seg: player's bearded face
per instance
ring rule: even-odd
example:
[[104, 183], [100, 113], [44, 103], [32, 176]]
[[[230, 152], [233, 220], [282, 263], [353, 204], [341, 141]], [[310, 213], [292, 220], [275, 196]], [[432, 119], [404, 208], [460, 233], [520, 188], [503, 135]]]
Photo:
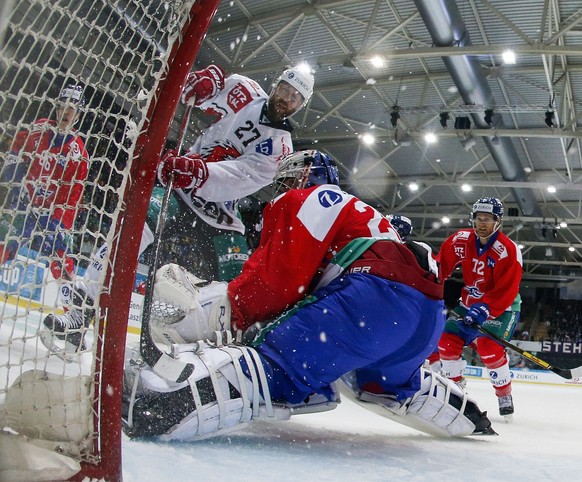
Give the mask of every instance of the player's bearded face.
[[289, 117], [299, 110], [304, 101], [303, 96], [287, 82], [281, 81], [274, 89], [269, 99], [268, 106], [268, 114], [270, 119], [275, 122], [284, 120], [285, 118]]

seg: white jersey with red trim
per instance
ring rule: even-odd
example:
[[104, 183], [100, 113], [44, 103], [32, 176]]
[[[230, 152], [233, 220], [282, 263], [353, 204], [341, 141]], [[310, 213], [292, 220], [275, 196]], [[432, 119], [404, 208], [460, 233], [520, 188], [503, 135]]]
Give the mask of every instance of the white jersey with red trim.
[[244, 76], [233, 74], [225, 79], [225, 87], [214, 96], [198, 106], [205, 111], [220, 116], [218, 120], [203, 132], [189, 152], [202, 155], [207, 162], [209, 175], [207, 181], [195, 193], [178, 191], [180, 195], [198, 215], [214, 227], [244, 232], [244, 226], [235, 213], [235, 200], [254, 193], [271, 183], [281, 160], [293, 151], [291, 136], [292, 127], [287, 120], [273, 124], [265, 115], [268, 96], [258, 83]]
[[517, 245], [504, 234], [498, 231], [492, 235], [486, 246], [482, 247], [473, 229], [459, 230], [452, 235], [443, 243], [437, 256], [440, 266], [441, 276], [445, 279], [451, 275], [456, 266], [461, 265], [464, 284], [462, 291], [461, 300], [464, 306], [468, 307], [477, 302], [486, 303], [489, 307], [491, 317], [495, 318], [499, 316], [511, 306], [518, 294], [522, 275], [522, 254]]
[[318, 280], [318, 276], [332, 257], [354, 239], [365, 237], [382, 237], [401, 242], [400, 237], [385, 216], [372, 207], [334, 185], [323, 185], [306, 189], [292, 190], [280, 196], [266, 206], [264, 213], [264, 223], [259, 246], [244, 265], [241, 275], [230, 282], [228, 289], [233, 311], [233, 318], [238, 328], [246, 328], [254, 323], [269, 320], [305, 297], [311, 292]]

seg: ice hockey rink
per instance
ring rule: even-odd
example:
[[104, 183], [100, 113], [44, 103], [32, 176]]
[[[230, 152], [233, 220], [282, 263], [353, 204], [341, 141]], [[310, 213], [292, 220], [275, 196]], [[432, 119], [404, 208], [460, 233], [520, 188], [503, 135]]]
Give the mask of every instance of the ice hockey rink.
[[[498, 415], [496, 399], [488, 380], [471, 378], [468, 383], [469, 392], [488, 413], [498, 436], [482, 436], [459, 439], [440, 439], [429, 436], [372, 413], [346, 399], [335, 410], [318, 414], [299, 415], [286, 422], [259, 422], [227, 435], [194, 443], [166, 443], [151, 439], [131, 440], [123, 435], [123, 477], [125, 482], [168, 481], [280, 481], [388, 481], [397, 480], [426, 481], [492, 481], [505, 480], [560, 481], [579, 480], [582, 472], [582, 384], [568, 385], [515, 382], [513, 391], [516, 410], [513, 422], [508, 424]], [[39, 341], [35, 341], [35, 330], [42, 320], [39, 313], [37, 326], [32, 326], [33, 313], [29, 312], [27, 325], [16, 323], [13, 329], [19, 332], [21, 342], [14, 343], [9, 353], [2, 353], [0, 366], [6, 366], [7, 357], [21, 357], [31, 348], [39, 353], [45, 349]], [[67, 364], [54, 355], [46, 358], [46, 370], [51, 371], [65, 370], [71, 374], [89, 369], [90, 358]], [[129, 336], [128, 343], [136, 343], [137, 336]], [[14, 309], [4, 305], [3, 310]]]
[[467, 437], [460, 439], [437, 439], [378, 416], [345, 399], [334, 411], [317, 414], [299, 415], [286, 422], [257, 423], [229, 435], [195, 443], [163, 443], [152, 440], [131, 440], [123, 438], [123, 474], [125, 482], [166, 481], [279, 481], [412, 481], [567, 481], [580, 480], [582, 472], [582, 386], [538, 384], [515, 382], [513, 392], [516, 409], [513, 422], [508, 424], [498, 415], [496, 399], [489, 381], [481, 379], [469, 379], [468, 391], [489, 414], [498, 436]]

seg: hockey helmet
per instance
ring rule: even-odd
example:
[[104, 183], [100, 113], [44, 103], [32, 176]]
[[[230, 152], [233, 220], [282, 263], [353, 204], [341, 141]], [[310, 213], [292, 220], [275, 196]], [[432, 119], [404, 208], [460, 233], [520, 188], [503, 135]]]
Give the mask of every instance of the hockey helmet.
[[64, 103], [71, 103], [75, 105], [79, 109], [84, 107], [86, 101], [83, 95], [83, 87], [79, 85], [70, 84], [63, 88], [58, 98], [58, 100]]
[[278, 78], [275, 85], [276, 86], [282, 81], [286, 82], [294, 88], [303, 96], [304, 100], [303, 105], [309, 100], [313, 93], [314, 85], [314, 76], [307, 69], [298, 67], [291, 67], [293, 68], [286, 69]]
[[412, 233], [413, 229], [412, 222], [408, 217], [396, 214], [397, 215], [387, 215], [387, 218], [398, 233], [402, 240], [406, 240], [408, 236]]
[[504, 210], [502, 202], [498, 198], [492, 197], [484, 197], [478, 199], [473, 205], [471, 216], [471, 220], [475, 220], [476, 214], [480, 212], [493, 214], [495, 216], [496, 220], [500, 222], [503, 218]]
[[473, 205], [471, 216], [471, 220], [475, 229], [476, 229], [476, 223], [475, 221], [478, 213], [485, 213], [492, 214], [495, 218], [495, 224], [491, 232], [488, 237], [500, 229], [502, 221], [504, 210], [502, 202], [498, 198], [492, 197], [484, 197], [477, 200]]
[[[295, 152], [281, 161], [274, 178], [275, 179], [276, 195], [280, 192], [280, 188], [283, 184], [293, 189], [303, 189], [317, 185], [330, 184], [339, 185], [339, 172], [337, 166], [332, 158], [326, 154], [316, 150], [306, 150]], [[294, 179], [292, 183], [287, 182], [290, 179]]]

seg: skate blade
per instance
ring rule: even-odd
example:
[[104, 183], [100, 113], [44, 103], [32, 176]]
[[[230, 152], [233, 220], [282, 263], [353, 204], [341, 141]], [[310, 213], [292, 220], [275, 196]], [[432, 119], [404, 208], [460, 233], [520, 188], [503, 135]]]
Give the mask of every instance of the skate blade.
[[503, 416], [505, 423], [512, 423], [513, 421], [513, 414], [509, 414], [507, 415], [503, 415]]
[[55, 355], [68, 363], [72, 363], [79, 355], [74, 345], [58, 338], [50, 329], [44, 327], [40, 329], [38, 334], [40, 339], [43, 344], [49, 351], [49, 355]]
[[495, 436], [499, 435], [491, 426], [478, 432], [474, 432], [470, 435], [473, 436], [489, 436], [493, 435]]

